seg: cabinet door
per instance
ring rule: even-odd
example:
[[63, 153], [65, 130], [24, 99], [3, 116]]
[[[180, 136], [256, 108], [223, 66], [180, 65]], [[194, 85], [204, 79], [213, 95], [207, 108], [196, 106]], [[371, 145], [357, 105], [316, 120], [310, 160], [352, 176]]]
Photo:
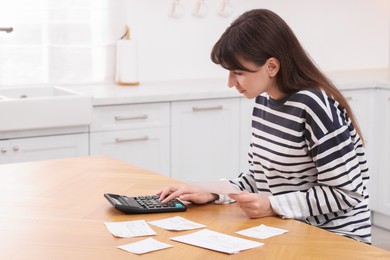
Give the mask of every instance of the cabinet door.
[[88, 133], [80, 134], [64, 135], [28, 138], [12, 139], [8, 141], [9, 145], [8, 152], [8, 163], [23, 162], [30, 161], [55, 159], [69, 157], [88, 156]]
[[172, 114], [171, 118], [172, 138], [172, 177], [181, 180], [217, 180], [221, 178], [232, 178], [237, 176], [239, 172], [239, 155], [240, 151], [239, 146], [239, 98], [233, 98], [229, 99], [219, 99], [177, 102], [172, 102]]
[[255, 99], [253, 99], [241, 98], [240, 103], [241, 101], [240, 112], [240, 148], [240, 172], [248, 172], [249, 168], [248, 159], [248, 153], [250, 145], [251, 137], [251, 124], [253, 109], [255, 101]]
[[352, 109], [360, 127], [364, 137], [365, 141], [365, 151], [370, 173], [370, 182], [368, 183], [368, 187], [371, 200], [371, 208], [376, 208], [375, 203], [377, 195], [375, 189], [376, 176], [378, 169], [378, 162], [376, 144], [376, 130], [377, 130], [375, 126], [376, 122], [376, 93], [375, 89], [364, 89], [360, 90], [351, 90], [343, 91], [344, 95], [348, 101]]
[[372, 125], [374, 121], [373, 115], [375, 111], [375, 89], [365, 89], [361, 90], [346, 90], [342, 92], [346, 98], [352, 109], [365, 138], [368, 145], [373, 134], [373, 130]]
[[159, 128], [126, 130], [105, 132], [91, 133], [90, 136], [90, 151], [91, 155], [106, 155], [152, 171], [164, 175], [169, 176], [170, 172], [170, 136], [169, 127], [163, 127]]
[[377, 157], [379, 165], [374, 179], [373, 179], [375, 187], [375, 197], [371, 199], [375, 201], [373, 209], [374, 210], [388, 217], [387, 224], [387, 228], [390, 228], [389, 219], [390, 221], [390, 166], [389, 162], [390, 156], [390, 91], [386, 90], [378, 90], [377, 100], [378, 108], [377, 112], [378, 112], [377, 122], [378, 122], [376, 130], [377, 134]]

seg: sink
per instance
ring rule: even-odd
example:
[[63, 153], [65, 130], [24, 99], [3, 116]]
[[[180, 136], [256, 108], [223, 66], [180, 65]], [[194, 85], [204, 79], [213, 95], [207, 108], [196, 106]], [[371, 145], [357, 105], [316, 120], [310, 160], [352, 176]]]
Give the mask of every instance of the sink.
[[12, 99], [27, 98], [38, 98], [55, 97], [72, 95], [76, 95], [77, 94], [59, 87], [30, 87], [28, 88], [0, 88], [0, 97]]
[[14, 87], [0, 88], [0, 131], [11, 131], [74, 126], [90, 125], [92, 114], [92, 98], [62, 87], [56, 86], [39, 86], [37, 87]]

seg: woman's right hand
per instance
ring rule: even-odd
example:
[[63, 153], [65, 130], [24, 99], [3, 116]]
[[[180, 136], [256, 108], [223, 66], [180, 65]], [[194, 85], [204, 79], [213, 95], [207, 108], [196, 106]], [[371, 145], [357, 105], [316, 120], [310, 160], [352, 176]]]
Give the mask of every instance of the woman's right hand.
[[178, 198], [183, 201], [192, 202], [196, 204], [204, 204], [215, 200], [218, 199], [218, 195], [207, 192], [205, 192], [199, 189], [193, 187], [189, 185], [185, 185], [181, 186], [167, 186], [155, 194], [159, 195], [161, 203], [166, 203], [175, 198]]

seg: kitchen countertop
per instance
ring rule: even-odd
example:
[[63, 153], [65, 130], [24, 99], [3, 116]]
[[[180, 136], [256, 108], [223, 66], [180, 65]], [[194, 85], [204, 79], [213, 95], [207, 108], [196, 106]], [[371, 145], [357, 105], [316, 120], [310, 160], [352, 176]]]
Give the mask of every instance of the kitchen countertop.
[[[234, 88], [227, 88], [227, 78], [215, 78], [213, 79], [194, 79], [151, 82], [143, 82], [138, 86], [122, 86], [111, 83], [102, 83], [79, 85], [67, 85], [63, 87], [85, 94], [93, 96], [92, 104], [95, 106], [115, 105], [139, 103], [161, 102], [180, 101], [202, 99], [242, 97]], [[390, 89], [390, 68], [382, 69], [358, 70], [326, 72], [329, 77], [340, 89], [345, 90], [367, 89], [372, 88]]]
[[326, 73], [331, 80], [342, 90], [363, 89], [375, 88], [382, 89], [390, 89], [390, 68], [384, 68], [380, 69], [355, 70], [341, 71], [335, 71]]
[[112, 83], [101, 84], [75, 85], [68, 85], [63, 87], [85, 94], [94, 96], [92, 102], [94, 106], [115, 105], [133, 103], [165, 102], [174, 101], [202, 99], [238, 97], [242, 96], [238, 92], [227, 87], [226, 79], [219, 78], [221, 79], [207, 79], [179, 80], [152, 82], [143, 82], [138, 86], [123, 86]]

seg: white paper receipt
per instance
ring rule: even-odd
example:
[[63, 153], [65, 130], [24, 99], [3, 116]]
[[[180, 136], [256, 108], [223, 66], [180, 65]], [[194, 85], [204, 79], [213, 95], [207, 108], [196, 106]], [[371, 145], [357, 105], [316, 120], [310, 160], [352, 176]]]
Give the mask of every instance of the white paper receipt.
[[129, 244], [118, 246], [118, 248], [135, 254], [142, 254], [146, 253], [163, 249], [172, 247], [172, 245], [160, 242], [152, 238], [148, 238], [143, 240]]
[[188, 182], [188, 184], [192, 185], [192, 186], [203, 190], [211, 193], [218, 194], [228, 195], [229, 194], [237, 194], [240, 192], [239, 188], [230, 183], [228, 180], [221, 180], [217, 181], [196, 181]]
[[250, 249], [264, 245], [263, 243], [256, 242], [249, 240], [236, 237], [220, 233], [206, 229], [186, 235], [170, 238], [172, 240], [188, 244], [221, 252], [229, 254], [235, 254], [241, 251], [245, 250]]
[[114, 236], [123, 238], [134, 237], [143, 236], [156, 235], [156, 232], [152, 229], [149, 226], [144, 220], [135, 220], [137, 221], [115, 222], [106, 222], [104, 223], [107, 228]]
[[191, 230], [205, 227], [204, 225], [188, 220], [179, 216], [175, 216], [177, 217], [173, 217], [154, 221], [149, 221], [148, 223], [161, 228], [168, 230], [173, 230], [177, 231], [186, 230]]
[[265, 239], [274, 236], [282, 234], [288, 232], [288, 230], [281, 229], [273, 227], [270, 227], [262, 224], [258, 226], [240, 231], [235, 232], [238, 234], [240, 234], [246, 236], [261, 239]]

